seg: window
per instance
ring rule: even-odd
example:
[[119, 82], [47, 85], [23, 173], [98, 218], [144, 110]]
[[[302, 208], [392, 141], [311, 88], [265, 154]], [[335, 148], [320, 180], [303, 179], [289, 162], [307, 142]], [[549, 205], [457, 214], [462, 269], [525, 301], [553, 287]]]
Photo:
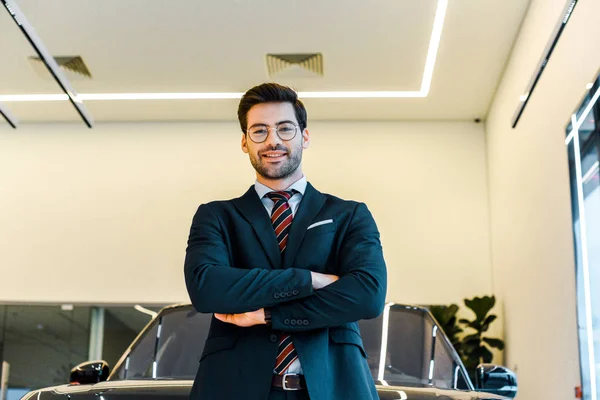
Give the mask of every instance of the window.
[[154, 321], [152, 326], [146, 330], [140, 339], [131, 350], [124, 362], [117, 367], [113, 380], [134, 379], [193, 379], [197, 371], [199, 361], [209, 329], [212, 314], [201, 314], [189, 307], [165, 311], [160, 318]]
[[600, 76], [586, 96], [580, 107], [572, 117], [567, 128], [567, 137], [566, 141], [569, 163], [574, 236], [577, 295], [577, 310], [583, 396], [584, 400], [596, 400], [600, 398], [600, 381], [598, 372], [600, 371], [600, 176], [599, 172], [600, 152], [600, 91]]
[[8, 382], [9, 391], [19, 392], [67, 383], [69, 378], [70, 369], [81, 362], [87, 360], [90, 316], [90, 307], [67, 307], [44, 305], [35, 306], [29, 305], [2, 305], [0, 309], [0, 353], [0, 357], [10, 364]]
[[132, 350], [127, 357], [125, 361], [120, 367], [116, 375], [121, 379], [136, 379], [153, 378], [153, 367], [155, 348], [159, 324], [158, 321], [154, 321], [154, 323]]
[[[0, 364], [3, 359], [10, 364], [8, 376], [8, 400], [16, 399], [29, 390], [69, 383], [70, 370], [75, 366], [92, 358], [99, 358], [107, 361], [112, 368], [136, 336], [150, 320], [151, 316], [136, 309], [132, 306], [110, 307], [104, 308], [66, 304], [64, 305], [0, 305]], [[94, 330], [101, 331], [103, 338], [100, 355], [91, 357], [90, 338]], [[159, 309], [154, 307], [145, 308], [146, 312], [155, 312]], [[92, 312], [102, 310], [102, 318], [95, 318], [99, 313]]]

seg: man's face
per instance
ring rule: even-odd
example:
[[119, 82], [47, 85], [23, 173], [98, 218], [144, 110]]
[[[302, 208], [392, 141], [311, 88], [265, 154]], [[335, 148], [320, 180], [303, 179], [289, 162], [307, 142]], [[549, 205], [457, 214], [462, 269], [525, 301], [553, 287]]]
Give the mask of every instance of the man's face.
[[[279, 180], [291, 177], [301, 178], [302, 172], [300, 168], [303, 149], [307, 148], [310, 141], [307, 129], [301, 133], [292, 103], [265, 103], [252, 106], [247, 115], [247, 129], [259, 127], [268, 128], [268, 135], [265, 141], [261, 143], [256, 143], [252, 141], [248, 133], [242, 136], [242, 150], [248, 154], [252, 165], [259, 175], [270, 180]], [[275, 131], [275, 127], [285, 122], [291, 122], [298, 126], [295, 137], [288, 141], [281, 140]]]

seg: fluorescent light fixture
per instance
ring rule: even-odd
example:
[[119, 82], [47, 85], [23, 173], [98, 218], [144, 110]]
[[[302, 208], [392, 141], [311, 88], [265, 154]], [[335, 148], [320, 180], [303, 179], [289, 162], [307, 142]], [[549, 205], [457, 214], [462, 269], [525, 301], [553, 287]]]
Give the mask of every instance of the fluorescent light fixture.
[[73, 304], [62, 304], [61, 306], [61, 310], [64, 311], [72, 311], [74, 308]]
[[[449, 0], [438, 0], [435, 16], [420, 89], [416, 91], [334, 91], [298, 92], [299, 98], [311, 98], [326, 99], [337, 98], [341, 99], [358, 98], [426, 98], [429, 93], [440, 43]], [[101, 93], [77, 94], [77, 101], [107, 101], [130, 100], [205, 100], [228, 99], [239, 99], [244, 93], [232, 92], [224, 92], [208, 93], [201, 92], [197, 93]], [[0, 102], [31, 102], [54, 101], [64, 101], [69, 99], [68, 95], [58, 94], [31, 94], [29, 95], [0, 95]]]
[[108, 93], [104, 94], [80, 94], [80, 99], [87, 101], [114, 100], [188, 100], [211, 99], [238, 99], [242, 97], [243, 93]]
[[48, 101], [64, 101], [68, 100], [68, 96], [65, 94], [32, 94], [30, 95], [0, 95], [0, 102], [25, 102]]
[[448, 0], [438, 0], [438, 3], [431, 37], [422, 82], [420, 92], [424, 95], [421, 97], [426, 97], [429, 93], [436, 59], [440, 43], [443, 26], [448, 5]]
[[522, 102], [526, 101], [528, 98], [529, 94], [523, 94], [525, 95], [521, 95], [519, 99]]
[[[576, 175], [577, 197], [579, 216], [579, 226], [581, 242], [581, 257], [584, 285], [584, 293], [585, 313], [588, 359], [588, 364], [590, 380], [590, 388], [591, 400], [597, 400], [596, 381], [596, 368], [592, 311], [592, 307], [588, 250], [587, 230], [585, 212], [581, 159], [578, 126], [575, 119], [575, 115], [572, 116], [574, 153]], [[594, 101], [589, 103], [593, 105]]]
[[592, 88], [593, 87], [593, 83], [590, 83], [586, 84], [586, 89], [588, 89], [588, 90]]

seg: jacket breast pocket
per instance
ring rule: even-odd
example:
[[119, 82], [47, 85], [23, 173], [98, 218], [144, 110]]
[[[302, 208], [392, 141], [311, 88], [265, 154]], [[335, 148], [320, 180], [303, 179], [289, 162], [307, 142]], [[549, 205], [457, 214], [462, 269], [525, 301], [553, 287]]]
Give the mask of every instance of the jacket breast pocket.
[[328, 222], [321, 224], [317, 225], [306, 230], [306, 232], [305, 236], [309, 236], [318, 235], [324, 234], [336, 231], [337, 225], [334, 220], [330, 222]]
[[308, 269], [315, 272], [328, 273], [335, 273], [331, 269], [333, 265], [330, 259], [331, 254], [335, 251], [336, 226], [335, 222], [325, 224], [306, 230], [299, 250], [293, 263], [300, 268]]
[[361, 353], [364, 358], [368, 358], [365, 350], [363, 344], [360, 334], [350, 329], [338, 327], [329, 329], [330, 340], [334, 343], [344, 345], [351, 345], [355, 346], [359, 349]]
[[201, 356], [199, 361], [203, 360], [208, 356], [212, 354], [220, 352], [224, 350], [230, 349], [234, 347], [238, 338], [237, 336], [220, 336], [216, 337], [208, 338], [205, 343], [204, 349]]

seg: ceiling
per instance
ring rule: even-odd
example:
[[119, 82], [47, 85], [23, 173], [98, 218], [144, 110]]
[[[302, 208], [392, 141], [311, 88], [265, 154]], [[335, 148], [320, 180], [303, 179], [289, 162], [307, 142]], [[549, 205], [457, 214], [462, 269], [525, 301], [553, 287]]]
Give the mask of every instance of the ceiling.
[[[330, 91], [420, 91], [439, 0], [374, 0], [368, 3], [358, 0], [181, 0], [171, 1], [145, 0], [15, 0], [52, 55], [57, 56], [81, 55], [92, 73], [92, 80], [79, 79], [70, 81], [78, 93], [96, 93], [241, 92], [258, 83], [274, 80], [295, 87], [299, 92]], [[485, 117], [530, 0], [449, 0], [429, 93], [424, 98], [305, 99], [310, 119], [395, 120], [461, 120]], [[237, 99], [211, 99], [207, 100], [156, 100], [84, 101], [96, 121], [235, 120]], [[61, 90], [49, 75], [41, 77], [28, 59], [34, 51], [4, 8], [0, 9], [0, 96], [23, 94], [61, 94]], [[265, 58], [267, 53], [323, 53], [324, 76], [304, 74], [268, 77]], [[8, 102], [3, 105], [22, 122], [79, 121], [79, 117], [68, 101], [40, 102]]]

